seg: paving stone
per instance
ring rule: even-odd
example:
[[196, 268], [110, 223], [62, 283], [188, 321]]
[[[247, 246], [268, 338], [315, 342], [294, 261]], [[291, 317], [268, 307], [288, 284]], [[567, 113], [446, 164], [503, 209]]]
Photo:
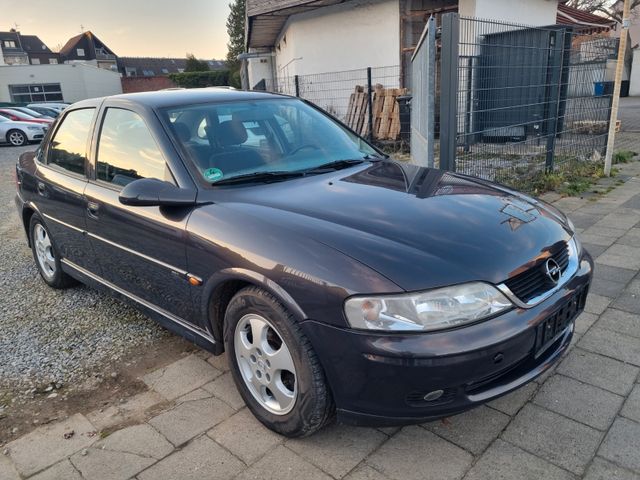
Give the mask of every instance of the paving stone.
[[186, 402], [179, 405], [173, 409], [163, 413], [149, 420], [150, 424], [170, 441], [173, 445], [178, 446], [198, 435], [208, 430], [233, 414], [233, 410], [227, 405], [218, 399], [212, 398], [197, 400]]
[[212, 397], [212, 394], [202, 388], [197, 389], [192, 391], [180, 397], [175, 400], [176, 404], [197, 400], [199, 400]]
[[596, 457], [585, 475], [584, 480], [640, 480], [640, 475], [637, 475], [602, 458]]
[[84, 456], [81, 452], [74, 454], [71, 458], [71, 462], [81, 473], [86, 480], [127, 480], [151, 465], [157, 461], [155, 459], [124, 452], [117, 452], [105, 449], [89, 448]]
[[575, 227], [583, 229], [587, 229], [601, 220], [604, 216], [582, 212], [580, 209], [571, 213], [569, 217], [575, 226]]
[[640, 314], [640, 280], [634, 280], [629, 284], [625, 290], [616, 300], [613, 305], [615, 308], [636, 314]]
[[613, 236], [606, 236], [583, 232], [577, 236], [583, 244], [595, 245], [600, 246], [608, 247], [612, 245], [617, 241], [617, 237]]
[[238, 480], [330, 480], [331, 477], [284, 446], [279, 446], [250, 467], [237, 477]]
[[104, 439], [96, 443], [95, 448], [131, 453], [136, 455], [161, 459], [173, 451], [173, 446], [151, 426], [146, 424], [142, 424], [129, 427], [115, 432]]
[[498, 480], [570, 480], [574, 478], [570, 473], [540, 458], [530, 454], [515, 446], [497, 439], [480, 458], [465, 477], [465, 480], [485, 480], [489, 479]]
[[135, 423], [144, 421], [146, 413], [149, 409], [162, 405], [168, 401], [154, 390], [150, 390], [136, 395], [127, 400], [123, 403], [96, 410], [87, 414], [87, 418], [97, 430], [103, 430], [116, 425], [127, 423]]
[[615, 267], [602, 264], [604, 265], [598, 265], [594, 272], [594, 278], [598, 278], [598, 279], [615, 281], [616, 282], [627, 283], [632, 280], [637, 273], [637, 271], [626, 268]]
[[228, 362], [226, 354], [222, 353], [224, 354], [216, 356], [214, 355], [208, 355], [207, 362], [209, 363], [217, 369], [222, 372], [229, 372], [229, 367]]
[[640, 247], [640, 228], [634, 228], [629, 230], [626, 234], [619, 239], [617, 243], [634, 247]]
[[488, 403], [489, 406], [509, 415], [512, 416], [516, 414], [532, 396], [538, 387], [538, 383], [532, 382], [506, 395]]
[[507, 415], [491, 408], [482, 406], [461, 414], [441, 420], [424, 424], [423, 426], [434, 433], [475, 454], [479, 454], [487, 448], [499, 435], [509, 422], [511, 418]]
[[[83, 480], [79, 472], [71, 463], [68, 459], [66, 459], [50, 467], [44, 471], [32, 477], [29, 477], [29, 480]], [[0, 475], [0, 478], [4, 479], [6, 478]]]
[[610, 426], [623, 402], [623, 398], [610, 392], [561, 375], [555, 375], [541, 387], [534, 399], [534, 403], [600, 430], [605, 430]]
[[629, 396], [626, 400], [621, 412], [621, 415], [636, 421], [640, 423], [640, 384], [637, 384]]
[[638, 338], [640, 338], [640, 315], [630, 313], [612, 308], [608, 308], [602, 315], [598, 323], [598, 327], [616, 331], [623, 334]]
[[640, 424], [627, 419], [618, 417], [607, 434], [603, 443], [599, 451], [599, 455], [621, 466], [640, 474]]
[[590, 293], [600, 295], [605, 297], [614, 298], [618, 297], [624, 290], [626, 286], [626, 283], [618, 282], [610, 280], [606, 280], [599, 278], [593, 278], [590, 288]]
[[151, 388], [169, 400], [175, 399], [211, 381], [222, 373], [210, 364], [195, 354], [192, 354], [165, 367], [145, 375], [142, 380]]
[[401, 426], [394, 426], [390, 427], [380, 427], [377, 429], [388, 436], [392, 436], [399, 432], [402, 428]]
[[5, 480], [20, 480], [20, 477], [17, 471], [11, 461], [0, 452], [0, 479]]
[[640, 195], [635, 195], [625, 202], [622, 206], [626, 208], [640, 209]]
[[345, 480], [390, 480], [386, 476], [369, 466], [363, 464], [357, 468], [352, 472], [345, 477], [344, 476]]
[[243, 409], [208, 432], [209, 436], [246, 463], [250, 464], [262, 456], [267, 452], [283, 441], [283, 437], [269, 430], [258, 421], [248, 409]]
[[634, 381], [640, 370], [636, 367], [601, 355], [577, 348], [571, 352], [559, 366], [557, 372], [562, 374], [621, 395], [627, 395], [633, 387]]
[[460, 479], [471, 464], [473, 457], [469, 453], [449, 442], [420, 427], [412, 426], [403, 429], [383, 445], [367, 459], [367, 463], [390, 478], [397, 480], [437, 480]]
[[387, 439], [386, 435], [374, 428], [361, 428], [337, 424], [333, 424], [308, 438], [287, 440], [286, 446], [310, 462], [336, 478], [340, 478], [344, 476]]
[[640, 215], [631, 211], [626, 211], [619, 209], [604, 216], [601, 220], [597, 222], [596, 226], [611, 227], [626, 230], [628, 230], [635, 226], [640, 220]]
[[607, 250], [609, 245], [600, 245], [586, 242], [582, 242], [582, 245], [584, 249], [586, 249], [589, 254], [595, 259], [597, 258], [603, 253]]
[[[15, 464], [19, 473], [24, 476], [28, 476], [54, 464], [81, 449], [89, 446], [97, 440], [97, 436], [92, 435], [95, 431], [93, 426], [82, 414], [76, 414], [63, 421], [41, 427], [26, 435], [8, 444], [9, 455]], [[70, 438], [65, 439], [63, 434], [74, 432]]]
[[636, 269], [640, 269], [640, 248], [631, 246], [618, 244], [616, 243], [610, 247], [607, 251], [598, 257], [597, 263], [623, 268]]
[[613, 238], [615, 239], [619, 238], [624, 235], [627, 231], [627, 229], [623, 229], [604, 227], [595, 225], [582, 232], [579, 238], [584, 239], [584, 241], [591, 243], [598, 243], [589, 237], [593, 235], [596, 236]]
[[191, 442], [182, 449], [165, 458], [140, 474], [136, 477], [141, 480], [200, 480], [205, 479], [226, 480], [235, 477], [244, 467], [243, 463], [206, 436], [202, 436]]
[[598, 328], [596, 324], [582, 337], [578, 345], [581, 348], [617, 359], [631, 364], [640, 366], [640, 339], [630, 337], [610, 330]]
[[578, 317], [575, 322], [575, 332], [579, 334], [583, 334], [596, 322], [599, 317], [597, 315], [586, 312], [582, 312]]
[[587, 298], [585, 309], [586, 312], [598, 315], [602, 314], [611, 302], [611, 298], [606, 297], [599, 295], [590, 293]]
[[577, 474], [581, 474], [595, 452], [600, 442], [602, 435], [599, 431], [529, 403], [518, 414], [504, 432], [503, 438], [529, 452]]
[[209, 392], [235, 409], [238, 410], [245, 406], [244, 401], [238, 391], [232, 376], [230, 372], [227, 372], [214, 380], [204, 385], [202, 388]]

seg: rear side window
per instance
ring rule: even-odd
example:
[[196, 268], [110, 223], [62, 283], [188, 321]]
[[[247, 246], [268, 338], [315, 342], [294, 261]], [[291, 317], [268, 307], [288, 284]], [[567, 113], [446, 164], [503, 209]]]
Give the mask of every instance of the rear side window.
[[95, 112], [95, 108], [86, 108], [72, 111], [65, 115], [51, 142], [48, 159], [48, 164], [53, 165], [73, 173], [84, 175], [87, 148], [87, 144], [90, 132], [92, 119]]
[[175, 183], [161, 152], [144, 121], [137, 113], [128, 110], [117, 108], [107, 108], [99, 138], [97, 157], [97, 179], [106, 182], [120, 186], [124, 186], [137, 179], [144, 178], [154, 178]]

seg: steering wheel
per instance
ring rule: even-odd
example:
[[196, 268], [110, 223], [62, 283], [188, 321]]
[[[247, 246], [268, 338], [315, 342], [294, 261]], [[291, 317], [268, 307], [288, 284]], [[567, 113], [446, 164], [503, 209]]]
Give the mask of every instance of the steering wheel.
[[321, 150], [318, 146], [310, 144], [305, 144], [296, 148], [290, 152], [289, 151], [288, 156], [294, 155], [295, 154], [305, 149], [317, 150]]

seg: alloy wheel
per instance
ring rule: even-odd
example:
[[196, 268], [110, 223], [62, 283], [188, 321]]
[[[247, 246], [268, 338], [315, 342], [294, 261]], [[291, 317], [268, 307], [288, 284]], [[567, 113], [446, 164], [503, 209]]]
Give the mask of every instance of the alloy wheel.
[[16, 131], [15, 130], [9, 133], [9, 142], [14, 146], [22, 146], [25, 142], [26, 139], [24, 134], [22, 132]]
[[234, 337], [235, 355], [242, 378], [250, 392], [263, 408], [276, 415], [285, 415], [293, 409], [297, 398], [297, 381], [296, 372], [292, 357], [288, 347], [273, 325], [266, 319], [260, 315], [251, 313], [244, 316], [240, 319], [236, 327]]
[[39, 223], [34, 226], [34, 243], [37, 259], [44, 276], [49, 280], [51, 280], [55, 277], [57, 269], [54, 252], [50, 238], [45, 228]]

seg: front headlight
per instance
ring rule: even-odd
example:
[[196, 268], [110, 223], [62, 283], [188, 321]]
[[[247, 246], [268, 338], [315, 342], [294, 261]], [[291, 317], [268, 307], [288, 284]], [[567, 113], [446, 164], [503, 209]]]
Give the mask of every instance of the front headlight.
[[479, 320], [511, 308], [512, 304], [501, 292], [489, 284], [478, 282], [464, 284], [417, 293], [393, 295], [369, 296], [357, 296], [349, 298], [345, 303], [345, 314], [352, 328], [385, 331], [430, 331], [454, 327]]

